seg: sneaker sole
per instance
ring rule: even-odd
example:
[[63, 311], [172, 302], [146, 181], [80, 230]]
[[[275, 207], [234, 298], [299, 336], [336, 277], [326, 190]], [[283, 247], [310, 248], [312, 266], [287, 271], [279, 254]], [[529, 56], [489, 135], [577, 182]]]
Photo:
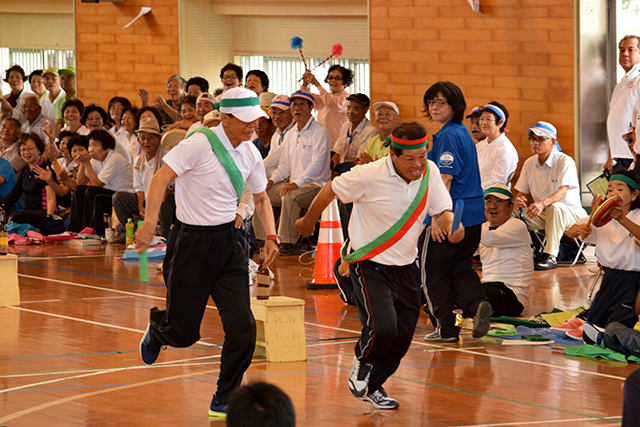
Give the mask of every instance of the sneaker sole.
[[431, 342], [448, 343], [457, 343], [459, 340], [459, 338], [453, 337], [446, 338], [442, 338], [428, 339], [426, 335], [423, 339], [427, 342]]
[[225, 413], [218, 413], [209, 411], [208, 416], [210, 420], [226, 420], [227, 416], [227, 414]]
[[367, 396], [364, 396], [361, 400], [371, 403], [374, 407], [374, 408], [382, 410], [392, 410], [397, 409], [399, 408], [399, 404], [396, 400], [396, 404], [393, 406], [383, 406], [379, 405]]
[[472, 334], [473, 338], [480, 338], [487, 334], [490, 329], [490, 317], [493, 312], [491, 305], [486, 301], [484, 301], [479, 304], [476, 315], [474, 317], [474, 326]]

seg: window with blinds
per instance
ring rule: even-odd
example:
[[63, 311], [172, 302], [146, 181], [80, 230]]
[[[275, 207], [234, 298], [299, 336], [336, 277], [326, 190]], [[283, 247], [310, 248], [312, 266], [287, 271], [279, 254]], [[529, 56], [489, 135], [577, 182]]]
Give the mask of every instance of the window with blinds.
[[[0, 71], [4, 80], [5, 75], [5, 70], [16, 64], [21, 66], [24, 70], [27, 77], [33, 70], [43, 70], [47, 68], [55, 68], [59, 69], [69, 66], [75, 67], [75, 52], [71, 50], [41, 49], [23, 49], [0, 47]], [[10, 87], [6, 82], [2, 81], [0, 85], [3, 94], [9, 93]], [[25, 82], [25, 90], [30, 91], [29, 82]]]
[[[264, 71], [268, 75], [270, 82], [268, 91], [278, 94], [290, 95], [299, 89], [301, 84], [299, 80], [304, 73], [305, 69], [300, 57], [251, 56], [247, 55], [235, 55], [235, 63], [241, 66], [245, 74], [249, 71], [256, 69]], [[323, 83], [330, 66], [337, 64], [354, 71], [354, 80], [352, 84], [347, 90], [351, 93], [363, 93], [370, 97], [370, 86], [369, 61], [362, 59], [332, 59], [317, 67], [325, 58], [306, 58], [308, 64], [319, 82]], [[326, 90], [329, 87], [325, 85]]]

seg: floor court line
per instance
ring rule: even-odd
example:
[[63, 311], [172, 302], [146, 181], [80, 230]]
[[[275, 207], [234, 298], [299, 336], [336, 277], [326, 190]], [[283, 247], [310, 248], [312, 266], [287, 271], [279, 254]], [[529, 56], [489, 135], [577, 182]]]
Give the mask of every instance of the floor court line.
[[[96, 286], [61, 280], [37, 276], [28, 275], [24, 274], [19, 274], [18, 276], [27, 278], [40, 280], [80, 287], [91, 289], [123, 294], [128, 295], [157, 300], [166, 301], [166, 297], [164, 296], [162, 297], [132, 292], [115, 289], [107, 288]], [[213, 306], [207, 305], [206, 308], [217, 310], [217, 307]]]
[[[13, 306], [7, 308], [43, 315], [75, 321], [91, 324], [98, 326], [102, 326], [111, 328], [118, 329], [130, 332], [134, 332], [144, 334], [146, 330], [140, 330], [117, 325], [108, 324], [108, 323], [99, 322], [67, 316], [28, 309]], [[210, 346], [215, 344], [200, 341], [195, 342], [198, 344]]]
[[155, 379], [137, 383], [114, 387], [107, 389], [94, 391], [51, 401], [46, 403], [34, 406], [5, 416], [0, 418], [0, 424], [8, 422], [20, 417], [61, 404], [76, 400], [103, 394], [107, 393], [139, 387], [154, 384], [159, 382], [188, 377], [195, 375], [201, 375], [207, 373], [213, 373], [218, 371], [216, 370], [211, 370], [202, 372], [190, 373]]
[[20, 261], [28, 261], [49, 260], [72, 259], [83, 258], [90, 258], [109, 257], [113, 257], [118, 255], [116, 254], [101, 254], [99, 255], [74, 255], [54, 257], [32, 257], [28, 256], [24, 257], [20, 257]]
[[[549, 367], [567, 371], [578, 372], [591, 375], [620, 380], [625, 380], [625, 377], [611, 375], [565, 367], [539, 362], [530, 361], [487, 353], [457, 348], [452, 350], [460, 352], [479, 355], [517, 362]], [[35, 276], [19, 275], [31, 278], [46, 280], [78, 286], [127, 294], [130, 295], [149, 297], [148, 295], [134, 293], [123, 291], [108, 289], [87, 285], [53, 279], [42, 278]], [[76, 320], [101, 326], [109, 326], [108, 324], [79, 319], [32, 310], [15, 307], [8, 307], [10, 308], [22, 310], [64, 318], [72, 320]], [[305, 322], [306, 325], [352, 333], [360, 335], [360, 331], [307, 322]], [[441, 346], [431, 344], [423, 343], [414, 339], [413, 343], [421, 346], [434, 347], [437, 349], [452, 349], [451, 347]], [[115, 328], [140, 333], [144, 333], [144, 331], [112, 325], [110, 326]], [[212, 345], [209, 343], [203, 343], [197, 342], [206, 345]], [[152, 297], [159, 299], [165, 299], [158, 297]]]
[[[623, 377], [578, 369], [545, 363], [522, 359], [513, 358], [499, 355], [493, 353], [473, 351], [465, 349], [455, 349], [459, 352], [485, 356], [486, 357], [496, 358], [511, 361], [542, 366], [549, 367], [557, 369], [585, 374], [624, 381], [627, 377]], [[413, 340], [413, 343], [422, 346], [441, 348], [440, 347], [448, 348], [446, 347]]]
[[[577, 418], [575, 419], [553, 420], [529, 421], [514, 422], [508, 423], [486, 424], [475, 425], [457, 426], [458, 427], [494, 427], [513, 426], [536, 425], [542, 425], [546, 424], [555, 425], [561, 423], [573, 422], [588, 421], [595, 421], [591, 418]], [[603, 420], [610, 421], [617, 419], [621, 419], [623, 416], [612, 416], [603, 418]], [[618, 422], [615, 424], [606, 424], [611, 426], [620, 424]], [[599, 426], [607, 426], [602, 424]]]
[[[123, 371], [145, 369], [161, 368], [172, 367], [201, 366], [209, 364], [219, 364], [219, 361], [213, 361], [202, 363], [193, 363], [194, 361], [208, 359], [218, 359], [222, 355], [212, 355], [203, 357], [182, 359], [180, 360], [164, 362], [159, 362], [152, 365], [144, 365], [144, 364], [113, 368], [100, 369], [80, 370], [75, 372], [84, 372], [83, 374], [67, 377], [27, 384], [11, 388], [0, 390], [0, 394], [8, 393], [43, 385], [51, 384], [59, 382], [77, 379]], [[41, 375], [51, 375], [69, 373], [76, 373], [73, 371], [59, 371], [61, 372], [41, 373], [34, 373], [34, 376]], [[12, 375], [2, 376], [2, 378], [20, 377], [30, 376], [27, 374], [13, 376]]]
[[58, 299], [52, 299], [50, 300], [29, 301], [20, 301], [20, 304], [39, 303], [50, 302], [59, 302], [62, 300]]
[[74, 273], [86, 275], [103, 278], [122, 281], [137, 283], [142, 284], [149, 285], [157, 287], [165, 287], [165, 285], [158, 284], [151, 282], [144, 282], [136, 280], [111, 276], [103, 275], [92, 273], [75, 270], [61, 268], [59, 267], [53, 267], [45, 265], [23, 262], [18, 260], [18, 264], [39, 267], [47, 269], [51, 269], [61, 271]]

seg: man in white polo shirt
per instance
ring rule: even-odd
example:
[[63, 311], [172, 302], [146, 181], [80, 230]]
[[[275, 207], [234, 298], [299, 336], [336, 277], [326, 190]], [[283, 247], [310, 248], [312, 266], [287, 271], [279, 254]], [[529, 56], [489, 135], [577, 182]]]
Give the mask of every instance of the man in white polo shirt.
[[269, 265], [278, 255], [277, 239], [271, 206], [265, 191], [267, 181], [260, 154], [250, 140], [256, 126], [257, 119], [266, 115], [259, 106], [258, 98], [253, 91], [239, 87], [227, 90], [222, 97], [220, 107], [222, 115], [221, 125], [214, 128], [201, 128], [170, 151], [163, 159], [165, 163], [152, 180], [148, 194], [145, 223], [136, 231], [136, 248], [139, 253], [147, 248], [156, 230], [159, 212], [166, 186], [175, 179], [176, 209], [177, 221], [170, 233], [163, 270], [167, 291], [166, 310], [151, 309], [149, 325], [140, 345], [140, 354], [145, 364], [153, 364], [163, 346], [188, 347], [200, 339], [199, 330], [209, 296], [213, 298], [221, 318], [225, 334], [217, 390], [212, 399], [209, 411], [210, 418], [226, 419], [226, 407], [232, 392], [240, 385], [244, 373], [250, 365], [256, 338], [255, 322], [250, 306], [247, 262], [238, 242], [234, 224], [237, 207], [246, 182], [252, 192], [256, 207], [263, 219], [269, 235], [264, 248], [265, 264]]
[[[301, 208], [308, 208], [322, 186], [330, 180], [330, 171], [329, 167], [331, 139], [329, 132], [312, 117], [313, 97], [310, 93], [296, 92], [290, 98], [292, 115], [296, 124], [286, 135], [283, 149], [278, 167], [272, 174], [267, 186], [269, 196], [273, 205], [281, 207], [281, 211], [278, 232], [283, 243], [281, 255], [296, 255], [298, 250], [296, 246], [298, 236], [294, 222], [299, 218]], [[273, 188], [273, 185], [287, 180], [289, 181]]]
[[640, 98], [640, 52], [640, 36], [634, 35], [625, 35], [619, 43], [619, 63], [626, 73], [621, 80], [615, 87], [611, 97], [609, 113], [607, 120], [607, 131], [609, 143], [609, 159], [603, 166], [610, 171], [615, 168], [628, 169], [635, 157], [622, 137], [628, 131], [630, 122], [632, 122], [634, 105]]
[[52, 121], [55, 121], [56, 105], [60, 99], [65, 96], [65, 92], [61, 90], [59, 78], [58, 70], [54, 68], [49, 68], [44, 70], [42, 76], [44, 84], [48, 92], [40, 101], [43, 115]]
[[529, 139], [534, 156], [530, 157], [525, 161], [519, 179], [515, 186], [515, 209], [521, 209], [524, 214], [524, 218], [530, 230], [545, 230], [546, 240], [545, 246], [541, 255], [534, 266], [536, 270], [549, 270], [557, 267], [556, 259], [563, 234], [580, 218], [587, 216], [581, 204], [579, 184], [575, 162], [571, 157], [554, 149], [557, 137], [557, 132], [554, 126], [546, 122], [539, 122], [525, 132]]
[[452, 202], [436, 165], [427, 159], [427, 130], [418, 122], [408, 122], [394, 128], [391, 137], [391, 153], [386, 159], [355, 167], [325, 185], [305, 216], [295, 223], [302, 235], [311, 234], [320, 215], [336, 195], [343, 203], [353, 203], [353, 212], [349, 226], [349, 234], [352, 239], [347, 245], [354, 252], [343, 251], [343, 259], [350, 264], [349, 271], [352, 287], [350, 299], [355, 303], [363, 327], [360, 339], [356, 345], [353, 366], [348, 382], [349, 391], [357, 398], [372, 403], [376, 409], [396, 409], [400, 404], [388, 395], [382, 385], [395, 372], [412, 341], [421, 306], [420, 274], [416, 261], [418, 239], [422, 231], [425, 215], [430, 214], [446, 232], [451, 243], [459, 243], [464, 237], [464, 226], [451, 233], [453, 214], [451, 210]]
[[490, 303], [494, 311], [493, 316], [518, 316], [528, 304], [529, 298], [529, 289], [533, 276], [533, 251], [529, 232], [524, 222], [517, 218], [512, 217], [514, 202], [513, 195], [507, 186], [502, 184], [495, 184], [484, 190], [486, 222], [482, 224], [482, 228], [479, 252], [482, 265], [482, 281]]

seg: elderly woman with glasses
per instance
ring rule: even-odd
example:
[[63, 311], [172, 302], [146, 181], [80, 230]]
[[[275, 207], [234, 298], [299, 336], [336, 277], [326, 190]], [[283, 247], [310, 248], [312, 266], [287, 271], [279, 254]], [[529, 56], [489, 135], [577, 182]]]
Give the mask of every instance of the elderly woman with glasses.
[[509, 189], [511, 179], [518, 165], [519, 158], [517, 151], [504, 132], [509, 118], [509, 114], [505, 106], [495, 101], [489, 103], [481, 110], [481, 114], [478, 120], [482, 133], [487, 137], [478, 144], [484, 147], [477, 152], [482, 188], [486, 189], [495, 184], [506, 185]]
[[[46, 145], [36, 133], [29, 133], [22, 136], [19, 145], [20, 154], [26, 164], [18, 175], [16, 184], [11, 192], [4, 199], [0, 198], [0, 203], [5, 211], [10, 213], [11, 221], [21, 224], [29, 224], [39, 229], [43, 235], [59, 233], [65, 230], [61, 222], [58, 228], [51, 226], [56, 209], [56, 195], [52, 188], [43, 180], [39, 178], [38, 171], [44, 169], [50, 170], [50, 164], [41, 157]], [[13, 210], [22, 198], [24, 205], [24, 211]]]
[[333, 152], [333, 146], [338, 139], [342, 125], [348, 121], [347, 114], [347, 109], [348, 103], [347, 98], [350, 94], [344, 89], [353, 83], [353, 71], [339, 65], [333, 65], [329, 69], [325, 82], [329, 84], [330, 91], [327, 91], [318, 81], [311, 71], [306, 71], [303, 76], [303, 83], [299, 91], [310, 93], [309, 84], [313, 84], [319, 91], [318, 95], [314, 94], [314, 107], [318, 112], [317, 118], [318, 122], [328, 130], [331, 136], [332, 146]]
[[440, 342], [458, 342], [460, 329], [455, 323], [454, 304], [462, 308], [464, 317], [474, 317], [473, 337], [478, 338], [486, 334], [490, 326], [490, 316], [493, 311], [481, 282], [472, 267], [472, 258], [480, 242], [482, 224], [484, 220], [484, 198], [474, 141], [466, 127], [462, 123], [466, 106], [464, 96], [458, 86], [451, 82], [443, 81], [434, 84], [425, 92], [424, 99], [426, 117], [440, 124], [440, 130], [433, 135], [433, 145], [427, 158], [437, 164], [444, 183], [449, 191], [454, 207], [461, 200], [464, 204], [460, 227], [464, 227], [465, 232], [464, 239], [456, 245], [449, 241], [452, 230], [442, 229], [428, 217], [427, 222], [431, 222], [429, 243], [423, 245], [426, 252], [426, 283], [428, 307], [435, 331], [425, 337], [425, 341]]

